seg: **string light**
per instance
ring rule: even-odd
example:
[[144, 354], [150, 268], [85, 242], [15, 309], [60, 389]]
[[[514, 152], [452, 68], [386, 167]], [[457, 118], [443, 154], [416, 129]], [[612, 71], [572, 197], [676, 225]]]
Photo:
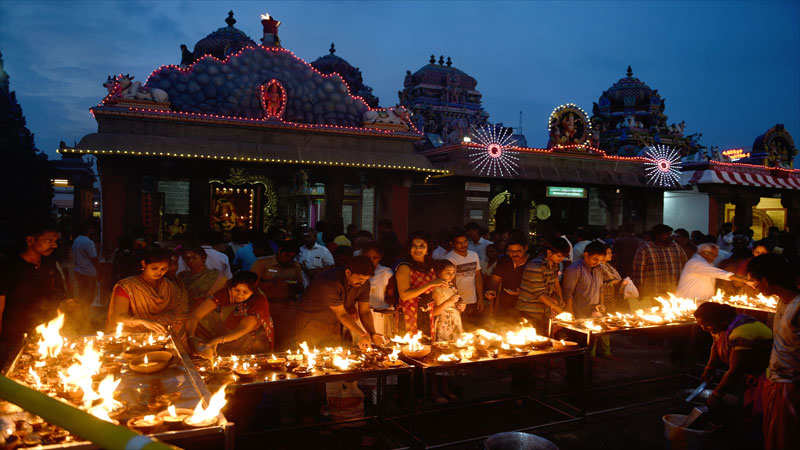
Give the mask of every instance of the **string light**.
[[169, 152], [159, 152], [123, 150], [88, 149], [66, 148], [60, 148], [55, 151], [61, 154], [83, 154], [106, 155], [121, 155], [151, 157], [169, 157], [189, 159], [200, 159], [247, 162], [312, 165], [377, 169], [408, 170], [425, 173], [429, 173], [446, 175], [452, 173], [448, 170], [405, 165], [339, 161], [307, 160], [293, 159], [271, 158], [248, 156], [215, 155]]
[[512, 136], [509, 128], [501, 127], [499, 132], [497, 125], [487, 124], [481, 127], [472, 127], [472, 137], [476, 145], [467, 147], [468, 155], [474, 171], [484, 176], [506, 176], [517, 175], [519, 171], [519, 159], [516, 151], [509, 147], [516, 141]]
[[682, 166], [678, 152], [675, 149], [662, 145], [656, 146], [648, 146], [644, 154], [647, 160], [645, 163], [645, 172], [650, 183], [663, 187], [668, 187], [679, 184], [680, 170]]
[[[361, 102], [367, 111], [387, 111], [387, 108], [371, 108], [362, 97], [353, 95], [350, 87], [341, 75], [335, 72], [325, 74], [319, 71], [310, 64], [297, 56], [290, 50], [280, 47], [249, 46], [241, 49], [237, 52], [229, 55], [223, 60], [208, 54], [204, 55], [187, 67], [183, 67], [176, 65], [163, 65], [151, 72], [144, 84], [146, 87], [153, 76], [165, 70], [173, 70], [184, 74], [192, 72], [196, 64], [206, 59], [225, 65], [246, 51], [259, 51], [277, 53], [284, 53], [293, 58], [321, 77], [327, 79], [335, 77], [345, 86], [347, 95], [355, 101]], [[279, 122], [288, 128], [319, 129], [330, 131], [356, 132], [365, 135], [384, 135], [413, 137], [415, 141], [423, 136], [412, 122], [408, 121], [409, 131], [384, 130], [375, 128], [325, 124], [309, 124], [292, 122], [277, 117]], [[156, 116], [179, 117], [183, 119], [223, 120], [227, 122], [238, 121], [253, 123], [264, 122], [268, 120], [274, 123], [274, 118], [256, 118], [228, 115], [159, 110], [155, 112], [149, 108], [128, 107], [127, 111], [143, 114], [148, 117]], [[107, 106], [125, 107], [126, 101], [121, 104], [112, 101], [120, 90], [118, 82], [108, 94], [98, 103], [97, 107], [89, 109], [94, 117], [98, 113], [108, 114], [127, 115], [120, 111], [113, 112], [103, 109]]]

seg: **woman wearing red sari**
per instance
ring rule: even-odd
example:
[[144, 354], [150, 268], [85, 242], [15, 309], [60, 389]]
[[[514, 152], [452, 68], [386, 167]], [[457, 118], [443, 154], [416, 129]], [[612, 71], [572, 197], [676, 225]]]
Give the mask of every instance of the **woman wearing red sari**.
[[[446, 282], [437, 279], [429, 252], [428, 240], [421, 232], [415, 232], [409, 238], [409, 249], [406, 258], [399, 263], [395, 269], [395, 273], [398, 289], [399, 302], [405, 328], [405, 332], [415, 333], [419, 330], [418, 319], [418, 314], [421, 296], [430, 292], [435, 288], [448, 286]], [[422, 322], [427, 324], [427, 320]]]
[[[217, 354], [246, 354], [261, 353], [272, 350], [274, 328], [270, 313], [268, 300], [258, 288], [258, 275], [248, 271], [239, 271], [227, 283], [227, 285], [197, 305], [193, 311], [186, 325], [187, 331], [190, 336], [200, 335], [207, 340], [206, 346], [216, 349]], [[204, 318], [210, 319], [201, 323]]]

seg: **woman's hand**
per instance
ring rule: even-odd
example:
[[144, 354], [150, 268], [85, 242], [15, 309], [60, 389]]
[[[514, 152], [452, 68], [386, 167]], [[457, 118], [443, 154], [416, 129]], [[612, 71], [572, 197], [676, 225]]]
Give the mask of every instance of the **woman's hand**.
[[361, 350], [364, 351], [368, 350], [371, 346], [372, 342], [372, 340], [368, 333], [367, 335], [366, 333], [360, 336], [358, 340], [358, 345]]
[[190, 337], [194, 336], [199, 322], [198, 320], [192, 317], [189, 317], [186, 322], [185, 324], [185, 328], [188, 336]]
[[450, 284], [449, 283], [443, 280], [439, 279], [434, 279], [426, 284], [426, 289], [433, 289], [439, 287], [446, 287]]
[[459, 312], [464, 312], [466, 308], [466, 303], [463, 302], [460, 297], [456, 303], [456, 307]]
[[168, 333], [167, 329], [160, 324], [152, 321], [139, 319], [135, 321], [135, 325], [141, 326], [155, 333], [163, 335], [167, 335]]
[[380, 334], [376, 334], [372, 335], [372, 342], [376, 345], [380, 347], [384, 347], [388, 344], [389, 340], [384, 336]]
[[714, 368], [710, 366], [706, 366], [701, 376], [702, 380], [709, 383], [713, 381], [715, 373], [715, 369]]

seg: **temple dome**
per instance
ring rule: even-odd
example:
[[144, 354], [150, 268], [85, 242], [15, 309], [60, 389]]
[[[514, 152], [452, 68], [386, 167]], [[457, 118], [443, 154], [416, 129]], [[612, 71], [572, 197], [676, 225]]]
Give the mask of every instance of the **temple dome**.
[[620, 79], [601, 95], [598, 104], [601, 110], [605, 110], [611, 112], [628, 109], [649, 109], [651, 105], [657, 107], [661, 105], [662, 100], [657, 91], [652, 89], [642, 81], [637, 78], [633, 77], [632, 68], [628, 66], [626, 77]]
[[228, 55], [249, 46], [254, 46], [258, 45], [242, 31], [233, 26], [236, 22], [233, 16], [233, 11], [229, 11], [228, 16], [225, 21], [227, 26], [218, 29], [196, 43], [193, 52], [194, 59], [197, 59], [205, 55], [209, 54], [219, 59], [223, 59]]
[[336, 50], [333, 42], [328, 52], [330, 54], [320, 57], [310, 64], [320, 72], [324, 74], [338, 73], [344, 79], [353, 95], [362, 97], [370, 107], [378, 107], [379, 100], [372, 92], [372, 88], [364, 84], [362, 74], [359, 68], [352, 66], [349, 62], [335, 54]]
[[448, 85], [448, 79], [451, 79], [450, 84], [469, 90], [474, 90], [477, 84], [475, 79], [462, 71], [452, 66], [451, 58], [447, 58], [446, 64], [441, 56], [438, 65], [432, 54], [429, 63], [418, 70], [405, 80], [404, 85], [406, 87], [421, 84], [435, 85], [442, 86]]

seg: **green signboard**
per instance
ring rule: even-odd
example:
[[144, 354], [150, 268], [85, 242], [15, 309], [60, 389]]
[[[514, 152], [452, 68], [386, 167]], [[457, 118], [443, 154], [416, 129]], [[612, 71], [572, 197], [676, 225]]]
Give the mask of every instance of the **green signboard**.
[[572, 198], [586, 198], [587, 194], [585, 188], [573, 187], [547, 186], [546, 191], [546, 196], [549, 197]]

